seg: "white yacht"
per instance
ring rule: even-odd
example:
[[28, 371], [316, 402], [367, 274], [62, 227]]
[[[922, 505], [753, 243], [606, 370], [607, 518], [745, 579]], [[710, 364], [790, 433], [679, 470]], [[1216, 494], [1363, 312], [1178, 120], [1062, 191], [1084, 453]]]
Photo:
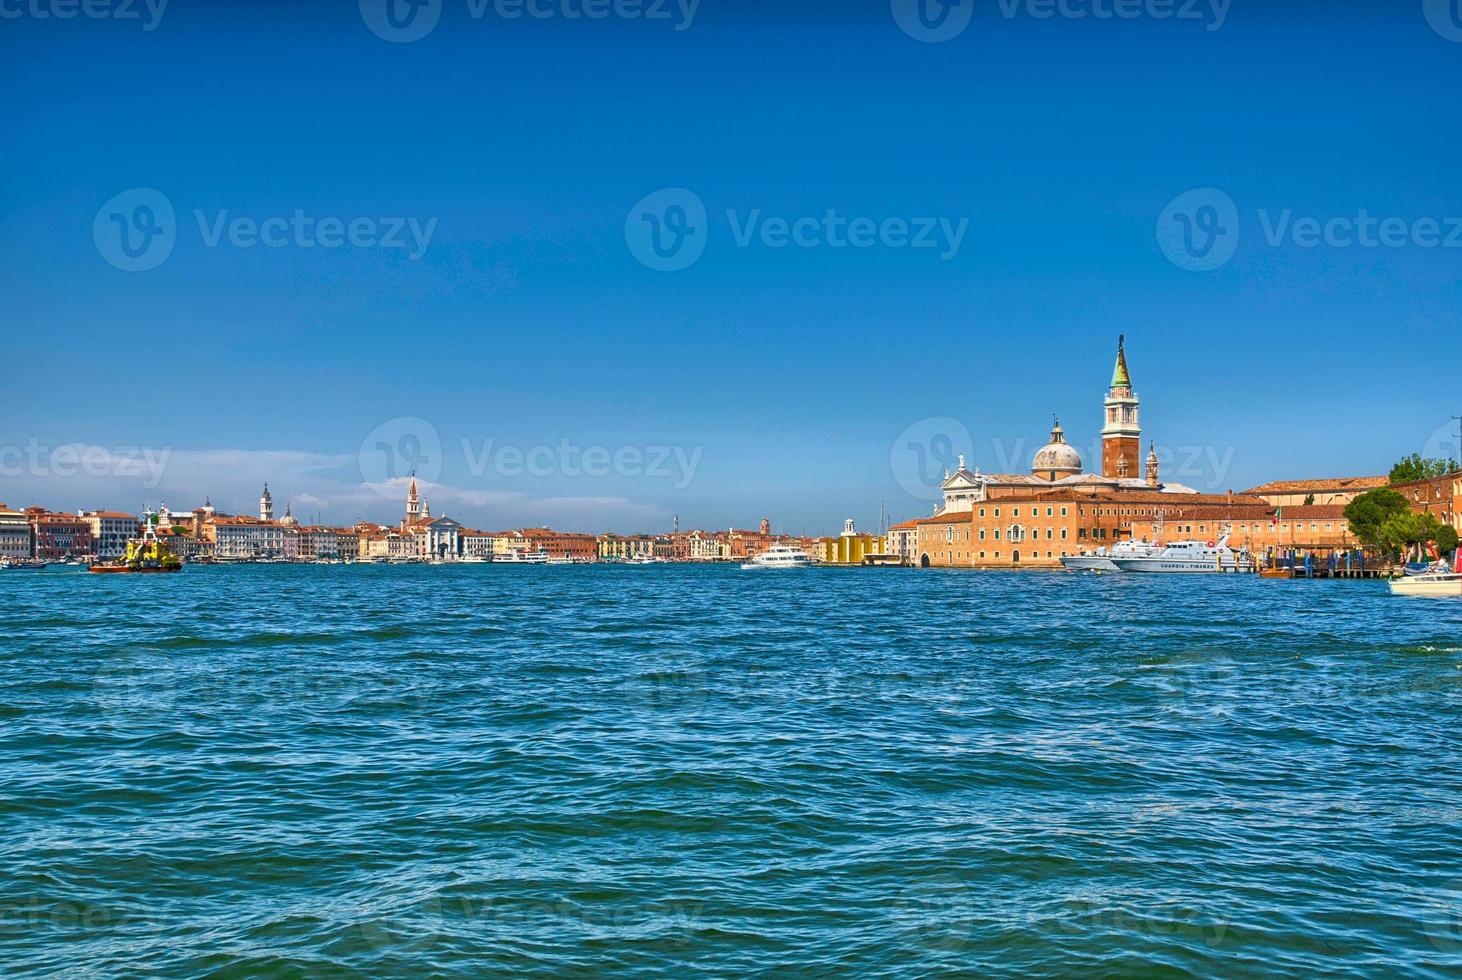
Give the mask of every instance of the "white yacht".
[[1113, 560], [1120, 558], [1144, 558], [1153, 557], [1161, 553], [1166, 547], [1159, 541], [1155, 543], [1139, 540], [1115, 542], [1110, 548], [1100, 548], [1075, 556], [1062, 557], [1061, 564], [1069, 570], [1085, 571], [1116, 572], [1120, 570]]
[[740, 567], [744, 570], [783, 568], [808, 568], [811, 564], [811, 558], [802, 550], [788, 545], [778, 545], [769, 549]]
[[1392, 579], [1388, 582], [1392, 594], [1439, 597], [1462, 597], [1462, 573], [1449, 569], [1445, 562], [1438, 562], [1422, 574], [1412, 575]]
[[627, 560], [626, 564], [637, 565], [644, 565], [664, 563], [665, 559], [656, 556], [650, 553], [639, 553]]
[[1247, 552], [1228, 548], [1231, 531], [1227, 528], [1217, 542], [1183, 541], [1175, 542], [1154, 555], [1142, 557], [1112, 558], [1113, 564], [1122, 572], [1185, 574], [1249, 572], [1254, 570], [1253, 559]]
[[549, 560], [548, 554], [544, 551], [532, 552], [511, 550], [493, 557], [494, 563], [517, 563], [546, 564]]

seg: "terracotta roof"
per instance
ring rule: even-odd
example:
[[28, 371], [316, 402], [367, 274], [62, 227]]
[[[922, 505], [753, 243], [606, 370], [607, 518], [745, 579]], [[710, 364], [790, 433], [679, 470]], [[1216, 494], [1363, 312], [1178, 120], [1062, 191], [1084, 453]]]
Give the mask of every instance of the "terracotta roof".
[[971, 522], [973, 518], [972, 512], [960, 512], [958, 513], [948, 513], [919, 520], [918, 525], [933, 525], [963, 523]]
[[1362, 476], [1357, 477], [1305, 480], [1275, 481], [1244, 491], [1244, 493], [1254, 495], [1285, 493], [1366, 490], [1388, 485], [1389, 481], [1386, 476]]
[[897, 530], [904, 530], [916, 528], [922, 522], [918, 519], [914, 519], [896, 524], [890, 526], [888, 530], [892, 531]]
[[1451, 480], [1462, 476], [1462, 470], [1456, 470], [1440, 476], [1394, 484], [1391, 485], [1393, 489], [1412, 488]]

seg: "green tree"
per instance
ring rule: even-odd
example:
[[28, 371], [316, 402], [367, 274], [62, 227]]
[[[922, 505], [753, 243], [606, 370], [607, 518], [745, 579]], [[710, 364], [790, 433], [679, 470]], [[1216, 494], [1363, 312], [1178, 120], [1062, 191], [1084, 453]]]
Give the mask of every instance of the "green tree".
[[1415, 513], [1407, 512], [1393, 514], [1386, 518], [1381, 527], [1378, 536], [1381, 548], [1390, 553], [1403, 553], [1409, 559], [1413, 557], [1425, 559], [1430, 556], [1425, 547], [1429, 543], [1433, 543], [1439, 553], [1445, 554], [1456, 548], [1457, 538], [1456, 531], [1449, 525], [1443, 524], [1430, 512]]
[[1378, 542], [1382, 551], [1392, 556], [1403, 554], [1409, 557], [1413, 548], [1423, 537], [1427, 530], [1421, 516], [1408, 511], [1389, 515], [1383, 522], [1378, 532]]
[[1410, 513], [1410, 506], [1403, 494], [1388, 488], [1379, 488], [1358, 496], [1345, 507], [1344, 515], [1348, 522], [1351, 532], [1362, 545], [1373, 550], [1385, 547], [1381, 534], [1382, 528], [1391, 517]]
[[1434, 478], [1448, 474], [1455, 468], [1452, 460], [1437, 458], [1425, 458], [1415, 452], [1396, 463], [1390, 471], [1389, 482], [1395, 484]]

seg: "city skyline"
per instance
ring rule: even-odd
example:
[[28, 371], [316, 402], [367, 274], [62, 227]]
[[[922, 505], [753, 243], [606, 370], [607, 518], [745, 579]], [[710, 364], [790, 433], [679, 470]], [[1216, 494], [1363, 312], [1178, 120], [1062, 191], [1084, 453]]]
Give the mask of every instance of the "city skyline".
[[[390, 523], [409, 490], [419, 484], [424, 504], [436, 498], [436, 516], [452, 516], [481, 528], [552, 527], [568, 532], [659, 533], [679, 524], [711, 530], [749, 525], [746, 515], [717, 522], [675, 509], [659, 512], [628, 497], [532, 496], [516, 491], [455, 486], [443, 481], [464, 470], [477, 485], [518, 479], [565, 482], [668, 483], [674, 493], [693, 487], [704, 459], [704, 446], [579, 446], [564, 438], [556, 445], [524, 447], [463, 439], [454, 450], [428, 420], [390, 419], [368, 432], [354, 456], [287, 453], [174, 452], [171, 448], [128, 447], [120, 453], [98, 447], [10, 447], [0, 452], [0, 465], [10, 491], [23, 487], [15, 472], [23, 468], [49, 495], [46, 501], [18, 498], [5, 502], [18, 507], [45, 505], [65, 511], [131, 509], [112, 500], [94, 500], [98, 487], [134, 484], [147, 497], [136, 512], [164, 507], [187, 512], [206, 502], [221, 514], [249, 515], [256, 509], [239, 482], [262, 479], [266, 494], [271, 480], [281, 493], [279, 511], [314, 524]], [[842, 517], [824, 516], [810, 527], [779, 518], [773, 522], [778, 533], [822, 536], [850, 517], [866, 528], [928, 514], [954, 469], [1023, 475], [1041, 444], [1021, 436], [1007, 442], [996, 437], [985, 450], [958, 418], [940, 417], [919, 420], [894, 439], [886, 461], [897, 492], [877, 502], [877, 520], [868, 519], [866, 500]], [[1138, 423], [1135, 409], [1146, 387], [1142, 370], [1130, 371], [1121, 342], [1111, 383], [1131, 387], [1132, 425], [1122, 459], [1120, 471], [1107, 461], [1106, 432], [1077, 422], [1064, 426], [1054, 416], [1052, 437], [1076, 454], [1070, 473], [1089, 473], [1140, 478], [1146, 458], [1156, 463], [1164, 481], [1187, 492], [1223, 493], [1281, 479], [1314, 478], [1316, 474], [1271, 474], [1250, 483], [1231, 482], [1239, 447], [1172, 446], [1149, 436]], [[1431, 432], [1421, 450], [1427, 455], [1457, 460], [1462, 418], [1453, 417]], [[1383, 475], [1390, 463], [1380, 463], [1365, 472], [1324, 474], [1328, 477]], [[189, 480], [226, 490], [189, 491]], [[89, 486], [84, 502], [74, 495], [77, 484]], [[619, 510], [619, 521], [596, 519]], [[311, 492], [328, 485], [331, 498]], [[1094, 406], [1080, 418], [1098, 414]]]
[[[1430, 351], [1450, 351], [1459, 325], [1452, 224], [1462, 212], [1462, 143], [1445, 119], [1462, 48], [1415, 5], [1298, 4], [1279, 9], [1204, 5], [1208, 20], [1036, 16], [1023, 4], [982, 7], [955, 38], [915, 38], [885, 2], [825, 10], [810, 4], [667, 7], [680, 20], [506, 17], [448, 3], [422, 38], [383, 37], [356, 5], [296, 5], [289, 13], [170, 4], [149, 24], [20, 15], [0, 40], [27, 81], [8, 112], [1, 269], [18, 369], [4, 388], [7, 502], [69, 508], [213, 503], [243, 513], [266, 478], [305, 511], [338, 521], [389, 515], [396, 471], [360, 457], [375, 430], [421, 418], [443, 447], [433, 505], [480, 523], [633, 531], [667, 526], [673, 514], [702, 527], [734, 526], [770, 514], [791, 532], [829, 533], [846, 517], [921, 516], [962, 428], [974, 463], [990, 471], [1022, 467], [1057, 415], [1088, 458], [1101, 425], [1090, 408], [1114, 337], [1130, 336], [1151, 435], [1187, 483], [1217, 492], [1284, 478], [1376, 473], [1410, 452], [1444, 455], [1459, 405]], [[25, 455], [73, 444], [168, 454], [162, 478], [35, 476]], [[582, 451], [669, 448], [663, 475], [645, 475], [650, 459], [598, 476], [567, 476], [558, 462], [560, 445]], [[133, 270], [116, 231], [140, 232], [172, 211], [168, 245]], [[951, 447], [916, 476], [892, 459], [910, 433]], [[1366, 72], [1330, 101], [1309, 98], [1339, 52]], [[549, 473], [510, 475], [491, 450], [553, 451]], [[155, 378], [145, 396], [127, 387], [137, 371]], [[270, 71], [217, 72], [217, 64], [271, 65]], [[1181, 84], [1144, 66], [1181, 65]], [[807, 57], [823, 41], [839, 56]]]

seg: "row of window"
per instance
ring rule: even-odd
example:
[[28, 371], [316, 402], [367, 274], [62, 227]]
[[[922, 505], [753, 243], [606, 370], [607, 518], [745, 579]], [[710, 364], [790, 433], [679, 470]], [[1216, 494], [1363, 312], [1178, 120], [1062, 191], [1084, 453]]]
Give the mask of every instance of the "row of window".
[[[1040, 517], [1040, 507], [1033, 506], [1029, 508], [1031, 517]], [[1017, 506], [1011, 508], [1011, 517], [1021, 517], [1021, 508]], [[1055, 516], [1055, 508], [1048, 505], [1045, 509], [1045, 516], [1050, 517]], [[1061, 518], [1068, 516], [1069, 507], [1063, 506], [1059, 508]], [[1001, 515], [1001, 508], [995, 507], [992, 515], [998, 519]], [[987, 516], [986, 508], [979, 508], [978, 515], [983, 518]], [[1084, 507], [1080, 512], [1084, 514]]]
[[[1020, 562], [1023, 556], [1019, 550], [1011, 552], [1011, 561]], [[952, 565], [955, 561], [954, 552], [946, 552], [946, 562]], [[1054, 559], [1056, 556], [1053, 550], [1048, 550], [1045, 554], [1046, 559]], [[1002, 555], [1001, 551], [993, 551], [993, 560], [999, 561]], [[980, 560], [987, 560], [987, 552], [981, 551], [977, 554]], [[1039, 550], [1030, 553], [1027, 557], [1036, 558], [1041, 557]], [[1068, 557], [1068, 552], [1062, 550], [1060, 557]]]

